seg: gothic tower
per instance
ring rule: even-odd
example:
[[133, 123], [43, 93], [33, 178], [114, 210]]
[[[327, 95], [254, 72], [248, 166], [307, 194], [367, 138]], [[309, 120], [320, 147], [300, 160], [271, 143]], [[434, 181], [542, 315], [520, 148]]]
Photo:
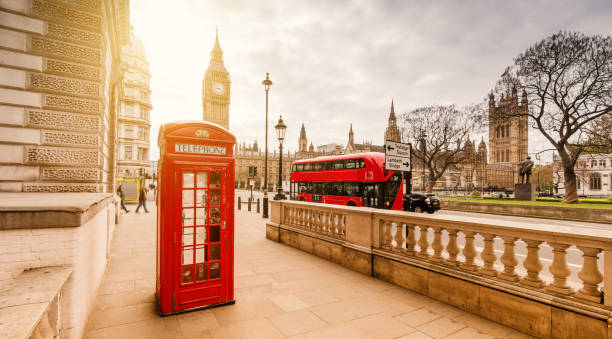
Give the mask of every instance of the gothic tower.
[[528, 153], [528, 122], [526, 114], [528, 109], [526, 92], [523, 90], [520, 105], [516, 87], [512, 87], [511, 93], [509, 89], [505, 96], [503, 93], [497, 106], [492, 92], [489, 96], [489, 163], [494, 164], [515, 165], [524, 159]]
[[354, 134], [352, 128], [352, 122], [350, 125], [349, 135], [349, 139], [348, 143], [349, 145], [353, 145], [354, 143]]
[[388, 122], [388, 126], [385, 132], [385, 141], [388, 141], [386, 140], [397, 142], [401, 142], [401, 137], [399, 129], [397, 125], [397, 121], [394, 110], [394, 106], [393, 99], [392, 99], [390, 115], [389, 116]]
[[298, 142], [298, 152], [306, 152], [307, 150], [307, 141], [305, 128], [303, 123], [301, 127], [300, 136]]
[[202, 89], [203, 111], [203, 116], [205, 121], [212, 122], [220, 125], [229, 130], [229, 116], [230, 88], [231, 82], [229, 74], [224, 65], [223, 58], [223, 52], [220, 46], [217, 29], [215, 43], [211, 53], [211, 58], [209, 66], [204, 76]]

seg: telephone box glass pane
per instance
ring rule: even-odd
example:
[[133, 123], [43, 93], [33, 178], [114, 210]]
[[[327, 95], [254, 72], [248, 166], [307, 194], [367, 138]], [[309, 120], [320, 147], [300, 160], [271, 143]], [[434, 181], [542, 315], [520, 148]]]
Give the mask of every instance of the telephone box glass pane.
[[186, 188], [193, 188], [194, 186], [194, 172], [183, 172], [183, 187]]
[[205, 246], [203, 245], [199, 246], [196, 246], [196, 253], [195, 262], [197, 263], [201, 263], [205, 262]]
[[210, 190], [210, 197], [211, 195], [210, 201], [210, 205], [220, 205], [221, 197], [221, 191], [219, 190]]
[[202, 188], [207, 187], [208, 178], [207, 174], [209, 173], [200, 171], [201, 172], [197, 172], [197, 186], [198, 188]]
[[184, 246], [187, 245], [193, 245], [194, 235], [193, 236], [194, 229], [191, 227], [186, 227], [184, 228], [183, 229], [183, 240], [182, 242]]
[[185, 207], [193, 207], [194, 205], [194, 194], [193, 190], [183, 190], [182, 195], [182, 206]]
[[206, 206], [207, 204], [207, 191], [203, 189], [198, 189], [196, 192], [196, 206], [201, 207]]
[[193, 266], [185, 266], [187, 267], [182, 267], [182, 283], [192, 283], [193, 281]]
[[220, 223], [221, 217], [221, 213], [220, 208], [211, 208], [210, 211], [210, 223], [212, 224], [216, 224]]
[[220, 277], [220, 263], [218, 262], [214, 262], [216, 263], [210, 263], [209, 266], [209, 275], [210, 279], [215, 279]]
[[210, 187], [212, 188], [216, 187], [220, 187], [221, 179], [221, 177], [220, 172], [211, 172], [210, 175]]
[[196, 230], [196, 243], [198, 244], [202, 244], [206, 242], [206, 227], [197, 227]]
[[188, 265], [193, 264], [193, 247], [184, 247], [182, 251], [182, 264], [184, 265]]
[[206, 280], [206, 265], [204, 264], [197, 264], [196, 267], [196, 281], [202, 281]]
[[219, 242], [220, 240], [220, 226], [210, 226], [209, 229], [210, 232], [209, 237], [209, 241], [212, 242]]
[[196, 208], [196, 225], [200, 226], [201, 225], [205, 225], [206, 223], [206, 209], [204, 208]]
[[187, 208], [182, 210], [182, 218], [183, 226], [192, 226], [194, 225], [194, 221], [193, 216], [194, 218], [194, 212], [192, 208]]
[[210, 246], [209, 244], [210, 252], [209, 260], [220, 260], [220, 244], [211, 244]]

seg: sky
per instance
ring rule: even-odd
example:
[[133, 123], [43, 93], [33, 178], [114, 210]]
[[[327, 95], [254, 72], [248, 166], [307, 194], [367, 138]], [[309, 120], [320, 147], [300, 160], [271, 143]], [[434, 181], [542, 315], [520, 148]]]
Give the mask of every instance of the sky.
[[[316, 146], [329, 143], [347, 144], [349, 127], [352, 122], [356, 142], [367, 140], [382, 145], [392, 98], [398, 115], [419, 107], [434, 104], [454, 104], [461, 106], [482, 101], [514, 57], [542, 39], [561, 30], [577, 30], [589, 35], [612, 35], [612, 1], [573, 1], [563, 0], [541, 1], [500, 1], [478, 0], [453, 1], [363, 0], [208, 0], [131, 0], [131, 22], [135, 34], [144, 44], [150, 65], [151, 79], [151, 159], [158, 159], [157, 136], [160, 125], [169, 121], [202, 119], [202, 80], [209, 63], [217, 25], [225, 63], [231, 77], [230, 130], [240, 143], [257, 141], [261, 147], [264, 143], [265, 123], [265, 92], [261, 82], [268, 71], [273, 84], [269, 92], [269, 149], [276, 149], [278, 145], [273, 127], [281, 114], [287, 126], [285, 149], [296, 151], [301, 124], [305, 124], [308, 141]], [[529, 153], [549, 148], [548, 143], [533, 129], [529, 141]], [[543, 162], [550, 159], [551, 154], [542, 158]]]

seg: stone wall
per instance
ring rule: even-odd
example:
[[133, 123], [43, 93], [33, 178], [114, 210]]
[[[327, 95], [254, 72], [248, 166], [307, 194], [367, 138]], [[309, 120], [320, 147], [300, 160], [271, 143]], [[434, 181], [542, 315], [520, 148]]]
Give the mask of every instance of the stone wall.
[[14, 0], [0, 2], [0, 144], [0, 191], [25, 192], [111, 192], [114, 166], [115, 139], [110, 130], [116, 123], [116, 100], [113, 93], [118, 81], [119, 46], [125, 39], [123, 32], [128, 29], [126, 5], [128, 0]]
[[[114, 198], [107, 194], [74, 194], [8, 193], [0, 194], [0, 289], [6, 288], [26, 270], [51, 266], [71, 266], [73, 271], [71, 276], [62, 290], [61, 306], [62, 338], [80, 338], [84, 330], [106, 267], [106, 261], [110, 251], [110, 245], [114, 229], [115, 209]], [[57, 200], [51, 202], [51, 195]]]
[[444, 209], [474, 212], [510, 215], [545, 218], [598, 222], [607, 223], [612, 223], [612, 214], [611, 210], [601, 209], [566, 207], [558, 207], [542, 208], [542, 206], [530, 205], [520, 205], [500, 203], [484, 203], [456, 201], [451, 201], [441, 200], [441, 208]]

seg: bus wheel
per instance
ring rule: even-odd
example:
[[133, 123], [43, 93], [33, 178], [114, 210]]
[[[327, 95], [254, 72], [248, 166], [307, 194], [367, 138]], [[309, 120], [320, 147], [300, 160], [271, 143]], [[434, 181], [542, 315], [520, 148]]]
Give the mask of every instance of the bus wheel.
[[351, 201], [349, 201], [347, 205], [348, 206], [354, 206], [352, 207], [356, 206], [355, 202]]
[[423, 213], [423, 209], [419, 206], [417, 206], [414, 208], [414, 212], [419, 213]]

